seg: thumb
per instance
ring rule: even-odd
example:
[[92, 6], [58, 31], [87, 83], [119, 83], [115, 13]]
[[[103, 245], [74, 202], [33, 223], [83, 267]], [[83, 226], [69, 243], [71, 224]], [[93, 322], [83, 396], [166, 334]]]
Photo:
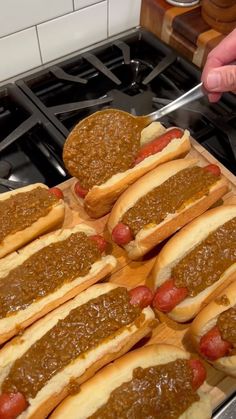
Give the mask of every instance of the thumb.
[[223, 66], [210, 71], [207, 77], [206, 81], [205, 86], [209, 92], [221, 92], [236, 91], [236, 65], [230, 65], [226, 66]]

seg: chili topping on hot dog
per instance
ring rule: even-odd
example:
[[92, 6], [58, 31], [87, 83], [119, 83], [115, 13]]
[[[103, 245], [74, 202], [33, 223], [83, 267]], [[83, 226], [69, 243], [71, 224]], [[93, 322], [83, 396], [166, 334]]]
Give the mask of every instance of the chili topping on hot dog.
[[21, 413], [27, 406], [28, 400], [35, 397], [40, 390], [51, 378], [74, 360], [106, 341], [111, 339], [122, 331], [124, 327], [132, 323], [139, 324], [140, 318], [142, 310], [139, 304], [143, 305], [141, 299], [135, 301], [135, 304], [131, 303], [131, 296], [125, 287], [118, 287], [106, 293], [101, 295], [70, 311], [68, 315], [57, 322], [57, 324], [48, 331], [40, 338], [20, 357], [13, 363], [1, 386], [0, 405], [0, 413], [4, 411], [10, 412], [14, 410], [15, 402], [14, 395], [18, 394], [19, 400], [17, 414]]
[[23, 230], [30, 226], [40, 218], [45, 216], [49, 213], [53, 206], [55, 204], [59, 202], [59, 197], [52, 193], [47, 188], [38, 187], [29, 191], [17, 193], [4, 200], [0, 200], [0, 213], [1, 217], [0, 228], [0, 242], [2, 242], [6, 236]]
[[194, 297], [202, 291], [216, 282], [221, 276], [232, 264], [236, 262], [236, 218], [233, 218], [208, 235], [206, 239], [199, 244], [176, 264], [171, 273], [172, 278], [164, 282], [157, 290], [153, 301], [154, 307], [164, 312], [169, 312], [178, 304], [187, 297]]
[[141, 419], [146, 418], [152, 419], [156, 418], [160, 419], [173, 418], [177, 418], [195, 402], [200, 399], [196, 391], [202, 384], [206, 377], [206, 372], [202, 363], [198, 360], [187, 360], [179, 359], [172, 362], [147, 368], [137, 367], [133, 372], [132, 380], [124, 383], [115, 389], [111, 394], [107, 402], [87, 419], [103, 419], [110, 418], [110, 412], [113, 412], [113, 417], [122, 419], [129, 418]]
[[233, 307], [223, 312], [219, 315], [217, 320], [217, 324], [204, 335], [202, 337], [200, 341], [199, 347], [200, 353], [210, 360], [214, 361], [222, 357], [235, 354], [236, 346], [236, 308]]
[[88, 236], [82, 232], [78, 232], [70, 235], [67, 239], [52, 243], [32, 255], [23, 263], [10, 271], [8, 275], [2, 278], [0, 284], [0, 319], [12, 313], [26, 308], [35, 301], [48, 295], [56, 290], [65, 283], [73, 281], [76, 278], [87, 275], [93, 263], [101, 259], [101, 254], [107, 244], [101, 236]]
[[184, 169], [174, 175], [142, 197], [123, 215], [121, 222], [114, 227], [112, 234], [113, 239], [117, 244], [122, 245], [129, 243], [137, 234], [142, 229], [157, 225], [163, 221], [168, 215], [176, 213], [190, 203], [208, 194], [210, 187], [216, 183], [220, 174], [219, 168], [217, 168], [217, 175], [213, 164], [202, 168], [197, 166]]
[[183, 135], [183, 131], [179, 129], [170, 130], [147, 145], [140, 148], [140, 142], [141, 132], [146, 125], [141, 120], [135, 119], [132, 115], [111, 109], [107, 109], [90, 116], [79, 123], [74, 129], [66, 141], [63, 152], [63, 159], [66, 167], [71, 175], [76, 177], [79, 182], [74, 191], [82, 198], [86, 196], [86, 192], [96, 185], [100, 185], [116, 174], [126, 171], [147, 157], [161, 151], [175, 138], [181, 138]]

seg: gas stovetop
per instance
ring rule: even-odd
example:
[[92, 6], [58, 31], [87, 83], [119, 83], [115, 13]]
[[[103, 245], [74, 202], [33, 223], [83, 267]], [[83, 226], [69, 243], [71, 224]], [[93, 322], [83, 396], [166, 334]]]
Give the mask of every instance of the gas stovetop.
[[[7, 85], [0, 89], [0, 145], [1, 159], [10, 163], [10, 171], [4, 166], [2, 176], [0, 160], [0, 176], [23, 182], [43, 181], [50, 186], [61, 182], [68, 177], [61, 159], [63, 143], [68, 134], [77, 122], [95, 111], [110, 107], [122, 109], [137, 115], [149, 113], [163, 106], [197, 84], [200, 78], [200, 70], [185, 60], [147, 31], [141, 29], [128, 35], [123, 36], [114, 41], [108, 41], [103, 45], [47, 68], [17, 81], [15, 85]], [[218, 104], [210, 105], [206, 98], [190, 105], [163, 118], [162, 123], [166, 126], [176, 125], [190, 130], [192, 136], [206, 148], [231, 171], [236, 174], [236, 142], [234, 138], [236, 131], [236, 97], [227, 93]]]

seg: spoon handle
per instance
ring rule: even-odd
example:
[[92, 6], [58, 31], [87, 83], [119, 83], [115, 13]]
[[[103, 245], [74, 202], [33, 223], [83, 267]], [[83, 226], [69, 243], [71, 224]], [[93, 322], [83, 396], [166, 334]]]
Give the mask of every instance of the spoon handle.
[[203, 87], [202, 88], [203, 83], [201, 83], [196, 86], [178, 98], [162, 108], [144, 117], [148, 119], [150, 123], [157, 120], [166, 115], [180, 108], [185, 105], [190, 103], [198, 99], [199, 99], [205, 95]]

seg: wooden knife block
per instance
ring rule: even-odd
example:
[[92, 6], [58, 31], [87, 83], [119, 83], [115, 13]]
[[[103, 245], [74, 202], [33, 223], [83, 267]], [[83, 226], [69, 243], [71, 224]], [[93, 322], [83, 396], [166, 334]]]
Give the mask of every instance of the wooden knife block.
[[[141, 26], [150, 31], [164, 42], [169, 45], [181, 55], [191, 61], [199, 67], [203, 66], [206, 60], [208, 53], [222, 41], [225, 35], [221, 32], [214, 29], [202, 18], [202, 9], [201, 4], [193, 7], [178, 7], [172, 6], [164, 0], [142, 0], [141, 18], [140, 22]], [[220, 4], [220, 0], [213, 0], [215, 4]], [[226, 0], [228, 5], [230, 0]], [[236, 4], [236, 0], [232, 2]], [[209, 3], [210, 0], [205, 1]]]
[[235, 0], [202, 0], [202, 16], [204, 20], [208, 23], [210, 27], [224, 34], [227, 34], [233, 30], [236, 26], [236, 4]]

